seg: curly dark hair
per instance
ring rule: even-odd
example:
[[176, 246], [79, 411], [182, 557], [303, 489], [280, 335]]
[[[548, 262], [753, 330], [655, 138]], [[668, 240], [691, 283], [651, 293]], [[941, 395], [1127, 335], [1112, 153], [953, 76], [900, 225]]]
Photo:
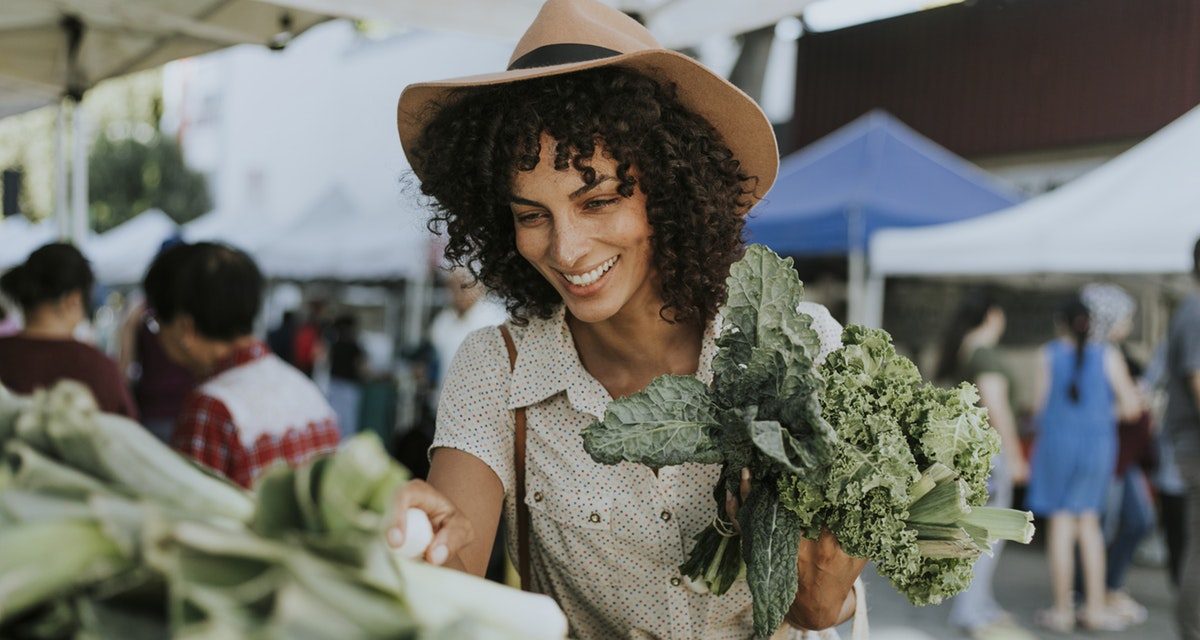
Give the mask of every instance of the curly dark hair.
[[654, 265], [661, 281], [662, 318], [675, 322], [708, 322], [725, 299], [728, 267], [743, 254], [743, 214], [752, 204], [751, 195], [758, 178], [747, 175], [713, 126], [678, 103], [675, 87], [627, 69], [608, 67], [500, 86], [465, 89], [428, 108], [436, 110], [412, 152], [422, 174], [421, 192], [432, 200], [431, 230], [448, 232], [447, 261], [467, 267], [478, 281], [504, 297], [513, 320], [526, 323], [529, 316], [549, 317], [562, 299], [552, 285], [517, 252], [510, 205], [515, 172], [532, 170], [538, 165], [543, 132], [556, 141], [555, 169], [578, 171], [587, 185], [598, 179], [589, 162], [599, 145], [617, 164], [618, 193], [629, 198], [638, 186], [645, 194]]

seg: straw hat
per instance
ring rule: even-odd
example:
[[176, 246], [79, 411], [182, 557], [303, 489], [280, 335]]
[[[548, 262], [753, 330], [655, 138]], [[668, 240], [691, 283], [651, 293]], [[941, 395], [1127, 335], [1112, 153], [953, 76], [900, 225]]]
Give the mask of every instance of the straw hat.
[[636, 71], [661, 82], [677, 86], [677, 98], [686, 109], [705, 118], [719, 133], [747, 174], [758, 178], [754, 197], [759, 200], [775, 181], [779, 162], [777, 144], [770, 122], [756, 103], [732, 84], [691, 58], [662, 47], [644, 26], [624, 14], [595, 0], [548, 0], [515, 48], [506, 71], [436, 82], [412, 84], [403, 91], [398, 103], [398, 129], [405, 152], [417, 176], [423, 179], [422, 171], [413, 155], [414, 145], [433, 114], [428, 106], [442, 101], [455, 89], [499, 85], [608, 66], [618, 66]]

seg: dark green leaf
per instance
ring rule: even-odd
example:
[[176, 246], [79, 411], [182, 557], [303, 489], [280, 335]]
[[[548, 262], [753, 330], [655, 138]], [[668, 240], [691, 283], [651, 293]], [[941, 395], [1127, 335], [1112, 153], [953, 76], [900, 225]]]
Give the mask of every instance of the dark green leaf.
[[691, 376], [661, 376], [653, 381], [643, 391], [610, 403], [603, 420], [592, 424], [583, 431], [584, 448], [598, 463], [611, 464], [627, 461], [658, 467], [694, 462], [703, 463], [718, 463], [724, 460], [715, 440], [720, 431], [715, 408], [709, 398], [708, 391], [703, 383]]
[[743, 558], [747, 566], [747, 577], [752, 597], [755, 637], [768, 638], [779, 628], [795, 597], [798, 588], [797, 571], [797, 552], [801, 534], [801, 524], [797, 516], [781, 504], [775, 482], [760, 482], [753, 485], [750, 494], [738, 513], [743, 533]]

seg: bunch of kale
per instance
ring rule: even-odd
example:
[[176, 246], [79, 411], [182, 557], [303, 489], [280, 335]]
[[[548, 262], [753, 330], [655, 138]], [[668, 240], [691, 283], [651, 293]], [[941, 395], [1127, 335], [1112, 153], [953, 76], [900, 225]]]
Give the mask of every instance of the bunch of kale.
[[[986, 478], [998, 441], [969, 384], [951, 392], [923, 384], [913, 363], [896, 354], [886, 333], [855, 326], [846, 329], [843, 347], [817, 365], [820, 343], [809, 316], [798, 311], [804, 290], [790, 262], [755, 244], [732, 269], [711, 386], [689, 376], [661, 376], [641, 392], [610, 403], [604, 419], [584, 429], [584, 447], [596, 461], [611, 465], [627, 460], [656, 468], [690, 462], [722, 464], [721, 481], [714, 487], [715, 521], [701, 532], [681, 572], [712, 594], [723, 594], [744, 574], [751, 592], [756, 636], [767, 637], [779, 627], [798, 590], [797, 551], [802, 536], [814, 539], [828, 527], [849, 554], [871, 559], [913, 603], [935, 602], [966, 587], [974, 559], [997, 537], [1028, 540], [1033, 530], [1027, 513], [977, 507], [986, 501]], [[743, 467], [752, 470], [751, 491], [737, 512], [738, 527], [725, 520], [726, 491], [737, 494]]]

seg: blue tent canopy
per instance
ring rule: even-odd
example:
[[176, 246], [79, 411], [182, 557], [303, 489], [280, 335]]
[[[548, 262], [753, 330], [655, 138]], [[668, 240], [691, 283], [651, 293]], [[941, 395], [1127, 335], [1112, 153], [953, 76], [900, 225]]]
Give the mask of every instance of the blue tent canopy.
[[783, 160], [778, 179], [765, 198], [751, 213], [746, 227], [749, 241], [764, 244], [784, 255], [845, 255], [852, 248], [865, 249], [869, 235], [879, 228], [920, 226], [961, 220], [1007, 208], [1024, 199], [1018, 193], [1001, 184], [970, 163], [930, 141], [882, 110], [873, 111]]

